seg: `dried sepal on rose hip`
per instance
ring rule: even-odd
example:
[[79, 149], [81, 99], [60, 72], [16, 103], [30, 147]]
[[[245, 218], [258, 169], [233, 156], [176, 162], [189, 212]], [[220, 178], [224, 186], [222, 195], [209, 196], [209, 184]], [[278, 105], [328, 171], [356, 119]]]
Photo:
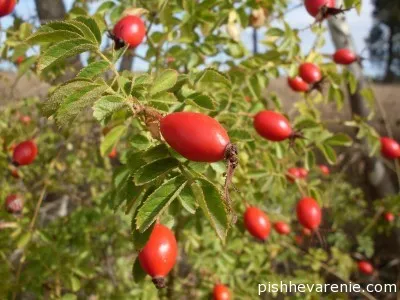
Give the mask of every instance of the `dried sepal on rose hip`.
[[143, 249], [139, 252], [138, 257], [140, 265], [145, 272], [152, 277], [152, 281], [158, 289], [163, 288], [166, 286], [165, 278], [175, 265], [178, 253], [178, 247], [174, 233], [167, 227], [161, 224], [156, 224], [153, 229], [149, 239]]
[[237, 146], [231, 143], [228, 135], [226, 131], [219, 122], [207, 115], [201, 113], [187, 112], [176, 112], [167, 115], [160, 120], [160, 132], [167, 143], [177, 152], [188, 160], [199, 162], [215, 162], [225, 160], [227, 164], [226, 178], [225, 182], [224, 191], [225, 200], [229, 211], [232, 215], [232, 221], [236, 223], [236, 216], [233, 210], [229, 194], [229, 188], [235, 170], [238, 165], [238, 160], [237, 156], [238, 152]]

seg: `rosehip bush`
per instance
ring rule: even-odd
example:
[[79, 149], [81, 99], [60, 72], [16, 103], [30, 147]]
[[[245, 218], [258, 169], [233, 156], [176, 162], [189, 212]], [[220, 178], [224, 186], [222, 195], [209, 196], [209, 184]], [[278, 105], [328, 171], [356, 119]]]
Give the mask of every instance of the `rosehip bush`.
[[[19, 75], [37, 76], [52, 85], [45, 100], [24, 99], [8, 104], [0, 119], [0, 143], [1, 199], [5, 206], [0, 215], [0, 258], [10, 263], [1, 265], [2, 283], [0, 294], [10, 298], [45, 294], [54, 299], [65, 298], [179, 299], [183, 295], [196, 299], [256, 299], [258, 283], [289, 281], [311, 283], [350, 281], [364, 283], [359, 262], [368, 261], [377, 275], [385, 257], [375, 251], [374, 239], [388, 234], [399, 225], [398, 217], [387, 223], [383, 213], [399, 214], [399, 196], [380, 199], [371, 204], [368, 195], [350, 181], [341, 154], [354, 153], [382, 158], [395, 169], [398, 146], [396, 141], [381, 137], [369, 123], [375, 112], [365, 119], [356, 116], [343, 122], [348, 133], [357, 128], [357, 136], [331, 131], [319, 108], [334, 102], [340, 111], [347, 102], [341, 87], [347, 84], [353, 93], [358, 85], [355, 77], [346, 67], [348, 59], [342, 55], [324, 55], [320, 53], [324, 38], [324, 23], [313, 28], [319, 42], [306, 54], [300, 48], [299, 30], [291, 27], [279, 17], [275, 26], [264, 16], [265, 35], [264, 48], [259, 54], [251, 54], [240, 39], [240, 29], [255, 25], [253, 10], [279, 15], [289, 7], [285, 1], [216, 1], [149, 0], [145, 1], [105, 1], [93, 6], [86, 1], [76, 1], [66, 18], [37, 26], [16, 18], [6, 32], [7, 39], [1, 47], [2, 57], [13, 62], [24, 56], [18, 67]], [[295, 113], [284, 110], [282, 100], [270, 89], [269, 82], [280, 77], [298, 94]], [[334, 1], [308, 1], [302, 9], [321, 21], [338, 13]], [[119, 70], [120, 62], [130, 56], [145, 63], [146, 70]], [[22, 210], [15, 214], [6, 209], [8, 195], [20, 195], [24, 202]], [[83, 67], [75, 70], [68, 63], [68, 58], [82, 54]], [[371, 89], [365, 87], [362, 92], [372, 109], [373, 95]], [[315, 292], [301, 295], [299, 299], [314, 299], [322, 296]], [[73, 79], [58, 81], [74, 70]], [[379, 284], [388, 277], [370, 277]], [[360, 150], [366, 143], [370, 148], [369, 154]], [[356, 5], [355, 1], [346, 1], [347, 9]], [[21, 121], [21, 116], [29, 116], [29, 122]]]

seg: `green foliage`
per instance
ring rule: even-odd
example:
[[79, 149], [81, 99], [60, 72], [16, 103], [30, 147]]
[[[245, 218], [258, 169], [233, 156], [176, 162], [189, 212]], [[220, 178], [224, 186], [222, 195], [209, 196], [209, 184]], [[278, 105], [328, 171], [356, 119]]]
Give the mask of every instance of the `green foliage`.
[[[126, 46], [116, 51], [107, 33], [127, 7], [126, 1], [104, 1], [90, 17], [83, 0], [76, 2], [65, 21], [50, 22], [35, 30], [29, 23], [16, 22], [7, 32], [7, 40], [1, 49], [2, 57], [11, 59], [33, 47], [40, 48], [40, 55], [28, 57], [19, 67], [19, 75], [34, 73], [53, 85], [45, 102], [29, 99], [21, 106], [12, 105], [3, 112], [0, 119], [0, 144], [1, 200], [12, 192], [24, 193], [26, 206], [20, 220], [2, 211], [0, 217], [17, 225], [1, 232], [0, 258], [5, 261], [18, 249], [23, 252], [20, 284], [15, 284], [13, 268], [6, 265], [0, 267], [4, 284], [0, 289], [0, 296], [25, 291], [41, 296], [44, 285], [54, 299], [76, 299], [93, 295], [108, 299], [156, 299], [158, 294], [138, 262], [137, 255], [146, 243], [156, 222], [167, 225], [175, 232], [180, 250], [179, 264], [172, 273], [170, 299], [177, 299], [182, 292], [196, 299], [207, 298], [214, 283], [219, 280], [229, 285], [237, 299], [255, 299], [257, 283], [287, 281], [321, 283], [330, 280], [330, 274], [348, 280], [354, 270], [354, 257], [374, 258], [374, 237], [400, 224], [381, 224], [374, 219], [361, 190], [351, 185], [342, 171], [323, 177], [316, 164], [329, 162], [336, 171], [344, 146], [356, 152], [364, 139], [370, 146], [370, 155], [375, 155], [379, 149], [379, 136], [366, 120], [357, 117], [344, 123], [346, 127], [358, 129], [355, 141], [348, 134], [331, 132], [318, 107], [334, 102], [339, 110], [346, 104], [342, 86], [347, 83], [354, 94], [358, 84], [352, 74], [324, 61], [318, 52], [325, 42], [322, 28], [312, 28], [318, 39], [310, 52], [303, 55], [300, 50], [299, 32], [280, 19], [277, 27], [268, 26], [263, 43], [267, 51], [250, 56], [243, 44], [221, 28], [234, 16], [238, 26], [247, 27], [250, 12], [261, 5], [280, 15], [288, 8], [285, 1], [171, 1], [139, 1], [150, 13], [141, 17], [147, 24], [157, 24], [157, 29], [148, 32], [144, 57]], [[164, 115], [177, 111], [195, 111], [210, 115], [227, 129], [231, 142], [238, 146], [239, 165], [234, 175], [230, 192], [233, 208], [238, 214], [238, 222], [233, 224], [233, 212], [229, 210], [224, 190], [226, 162], [202, 163], [187, 161], [167, 145], [159, 133], [159, 121]], [[315, 91], [305, 94], [294, 105], [298, 112], [287, 116], [296, 132], [304, 138], [273, 144], [260, 137], [253, 128], [253, 115], [263, 109], [283, 111], [283, 102], [269, 87], [269, 82], [281, 76], [283, 72], [295, 77], [299, 61], [312, 61], [320, 64], [326, 80], [326, 94]], [[280, 237], [273, 231], [266, 243], [258, 243], [245, 231], [242, 215], [248, 205], [254, 205], [267, 212], [271, 222], [283, 220], [292, 226], [292, 234]], [[323, 237], [322, 244], [315, 242], [316, 236], [305, 237], [302, 246], [295, 243], [295, 233], [301, 231], [294, 212], [297, 201], [305, 194], [314, 197], [324, 209], [322, 225], [318, 233]], [[39, 147], [39, 158], [33, 165], [21, 168], [23, 176], [17, 183], [10, 177], [9, 148], [13, 143], [36, 136]], [[72, 198], [73, 208], [64, 215], [30, 225], [44, 186], [47, 195]], [[89, 57], [87, 65], [74, 73], [74, 78], [56, 84], [52, 81], [67, 72], [68, 59], [86, 51]], [[118, 62], [127, 52], [149, 63], [149, 69], [142, 73], [117, 70]], [[309, 172], [307, 179], [291, 184], [285, 177], [287, 169], [302, 164]], [[373, 211], [400, 212], [397, 197], [380, 200]], [[35, 121], [29, 125], [21, 125], [15, 112], [30, 114]], [[374, 96], [371, 89], [363, 89], [362, 95], [373, 110]], [[221, 54], [225, 60], [206, 64], [207, 60]], [[311, 299], [320, 297], [316, 292], [297, 297]], [[113, 149], [118, 149], [118, 158], [106, 158]], [[39, 119], [39, 109], [48, 120]], [[354, 1], [347, 1], [346, 6], [355, 5]]]

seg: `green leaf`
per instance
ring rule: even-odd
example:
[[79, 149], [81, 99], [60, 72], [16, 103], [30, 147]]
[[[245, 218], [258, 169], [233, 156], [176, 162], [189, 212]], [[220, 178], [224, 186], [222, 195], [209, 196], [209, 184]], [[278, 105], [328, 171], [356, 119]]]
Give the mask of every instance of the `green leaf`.
[[327, 161], [331, 164], [335, 164], [336, 162], [336, 155], [335, 151], [330, 145], [326, 144], [319, 144], [318, 147], [324, 156]]
[[17, 247], [18, 249], [22, 249], [28, 244], [31, 239], [32, 235], [31, 232], [27, 232], [23, 234], [19, 237], [19, 238], [17, 242]]
[[71, 277], [70, 275], [70, 282], [71, 288], [73, 292], [77, 292], [81, 287], [79, 278], [75, 277], [77, 276], [72, 275]]
[[98, 26], [95, 20], [91, 18], [81, 16], [75, 19], [79, 21], [86, 25], [87, 29], [88, 27], [89, 29], [95, 38], [95, 40], [100, 46], [102, 39], [102, 35]]
[[78, 78], [86, 78], [91, 79], [95, 78], [99, 76], [103, 73], [110, 68], [110, 66], [108, 62], [101, 60], [100, 61], [96, 61], [91, 63], [87, 66], [82, 69], [77, 75]]
[[140, 251], [146, 244], [153, 230], [154, 224], [148, 228], [148, 229], [143, 232], [140, 232], [136, 227], [136, 220], [137, 212], [139, 211], [136, 211], [134, 216], [133, 217], [131, 222], [132, 238], [134, 246], [135, 251]]
[[74, 91], [94, 84], [90, 80], [82, 79], [74, 79], [61, 85], [56, 89], [52, 93], [42, 107], [42, 112], [48, 117], [54, 114], [67, 96], [71, 95]]
[[311, 151], [307, 151], [305, 157], [305, 168], [308, 170], [312, 169], [315, 164], [315, 156], [313, 152]]
[[75, 25], [70, 23], [70, 21], [53, 21], [48, 23], [42, 27], [43, 30], [68, 31], [79, 34], [82, 37], [84, 37], [84, 33], [82, 31], [79, 27]]
[[136, 218], [136, 225], [137, 229], [141, 232], [145, 231], [168, 207], [171, 203], [180, 193], [187, 183], [187, 180], [184, 176], [180, 175], [165, 182], [151, 194], [148, 197], [143, 204], [138, 210]]
[[47, 49], [40, 57], [38, 63], [38, 71], [41, 72], [50, 67], [54, 65], [64, 59], [87, 51], [94, 51], [98, 48], [90, 41], [86, 39], [80, 38], [78, 39], [74, 39], [61, 42], [54, 45]]
[[199, 86], [199, 89], [204, 88], [209, 88], [213, 86], [215, 84], [221, 84], [224, 86], [228, 87], [232, 86], [230, 81], [226, 75], [214, 69], [209, 68], [200, 73], [200, 74], [197, 78], [196, 82]]
[[248, 142], [253, 140], [253, 138], [250, 132], [246, 130], [242, 129], [236, 129], [229, 131], [228, 134], [230, 138], [232, 143], [239, 142]]
[[357, 88], [357, 80], [353, 73], [349, 71], [348, 71], [346, 75], [347, 75], [347, 79], [350, 90], [350, 93], [353, 94], [356, 92]]
[[127, 129], [127, 127], [123, 125], [121, 125], [114, 127], [104, 138], [104, 139], [101, 143], [100, 148], [100, 152], [102, 156], [104, 156], [108, 153], [111, 152], [112, 149]]
[[160, 73], [155, 79], [153, 85], [150, 90], [150, 95], [154, 95], [161, 92], [166, 91], [170, 89], [176, 84], [178, 76], [178, 72], [174, 70], [170, 69], [167, 69]]
[[32, 45], [36, 44], [45, 43], [55, 43], [60, 42], [65, 40], [76, 39], [81, 37], [78, 33], [64, 30], [54, 30], [50, 29], [44, 30], [45, 29], [41, 29], [29, 36], [25, 41], [27, 43]]
[[207, 180], [203, 179], [197, 179], [196, 182], [200, 185], [194, 184], [192, 185], [193, 191], [198, 197], [199, 205], [207, 218], [216, 232], [218, 237], [224, 242], [226, 238], [228, 230], [228, 218], [225, 203], [219, 191], [216, 186]]
[[155, 146], [145, 151], [142, 155], [142, 159], [149, 163], [159, 159], [168, 158], [170, 155], [167, 145], [163, 143]]
[[133, 265], [132, 270], [133, 281], [136, 283], [143, 281], [147, 274], [145, 272], [142, 268], [141, 266], [138, 258], [137, 257]]
[[39, 58], [36, 56], [32, 56], [27, 58], [19, 65], [18, 70], [18, 76], [20, 76], [26, 73], [37, 60]]
[[[90, 23], [89, 19], [81, 16], [82, 17], [78, 17], [82, 20], [76, 19], [70, 20], [67, 22], [70, 24], [72, 24], [79, 28], [83, 35], [83, 39], [84, 38], [98, 45], [99, 45], [101, 41], [99, 42], [97, 39], [97, 38], [93, 31], [92, 33], [92, 28], [88, 27], [85, 23], [81, 21], [85, 19], [88, 24]], [[98, 29], [97, 24], [91, 25], [92, 26], [96, 26], [98, 31]], [[94, 27], [93, 30], [95, 30]]]
[[101, 97], [104, 92], [109, 88], [107, 85], [90, 85], [86, 87], [76, 91], [66, 98], [59, 108], [56, 113], [56, 120], [57, 124], [61, 127], [65, 127], [71, 123], [83, 110], [93, 105], [94, 102]]
[[197, 197], [198, 195], [195, 194], [195, 190], [191, 187], [197, 183], [195, 183], [191, 184], [193, 185], [186, 185], [183, 189], [178, 197], [179, 200], [181, 204], [186, 210], [187, 211], [192, 214], [195, 214], [196, 211], [198, 206]]
[[178, 101], [176, 97], [173, 93], [167, 92], [162, 92], [155, 95], [151, 98], [151, 102], [155, 102], [169, 104], [174, 104], [178, 103]]
[[194, 105], [207, 110], [215, 110], [216, 108], [216, 106], [214, 102], [209, 96], [199, 93], [195, 93], [191, 95], [190, 96], [188, 100], [187, 98], [187, 101]]
[[174, 158], [166, 158], [157, 160], [143, 166], [136, 171], [134, 175], [134, 181], [136, 185], [142, 185], [155, 180], [169, 171], [175, 168], [179, 165], [179, 161]]
[[76, 300], [78, 299], [76, 295], [69, 293], [65, 294], [61, 297], [61, 300]]
[[269, 28], [266, 34], [266, 36], [267, 36], [270, 37], [268, 36], [282, 37], [285, 33], [282, 29], [278, 28]]
[[325, 143], [330, 145], [331, 146], [343, 146], [347, 147], [351, 146], [353, 141], [352, 141], [351, 137], [346, 134], [342, 133], [339, 133], [325, 140]]
[[125, 105], [124, 98], [118, 95], [106, 95], [108, 96], [104, 96], [94, 103], [93, 110], [93, 117], [99, 121], [102, 121], [113, 114], [115, 112], [125, 107]]

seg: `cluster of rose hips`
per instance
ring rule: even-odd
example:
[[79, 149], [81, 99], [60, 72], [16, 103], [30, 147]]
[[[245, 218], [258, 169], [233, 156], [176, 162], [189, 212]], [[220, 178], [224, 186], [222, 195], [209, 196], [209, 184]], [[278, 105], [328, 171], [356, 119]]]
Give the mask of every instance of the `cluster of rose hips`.
[[[293, 91], [298, 92], [308, 92], [315, 89], [320, 89], [320, 86], [323, 79], [322, 73], [318, 65], [313, 63], [307, 62], [300, 65], [298, 71], [298, 75], [292, 78], [288, 77], [287, 81], [289, 86]], [[356, 55], [349, 49], [343, 48], [338, 50], [334, 53], [333, 58], [334, 62], [341, 65], [349, 65], [357, 61], [360, 61], [360, 58]]]
[[[11, 171], [11, 175], [16, 178], [19, 178], [18, 167], [24, 166], [32, 164], [36, 158], [38, 153], [38, 149], [36, 143], [32, 140], [26, 140], [12, 147], [11, 150], [13, 151], [12, 160], [13, 167]], [[14, 214], [18, 214], [22, 212], [23, 208], [23, 199], [19, 195], [12, 194], [7, 197], [5, 202], [5, 206], [7, 211]]]

